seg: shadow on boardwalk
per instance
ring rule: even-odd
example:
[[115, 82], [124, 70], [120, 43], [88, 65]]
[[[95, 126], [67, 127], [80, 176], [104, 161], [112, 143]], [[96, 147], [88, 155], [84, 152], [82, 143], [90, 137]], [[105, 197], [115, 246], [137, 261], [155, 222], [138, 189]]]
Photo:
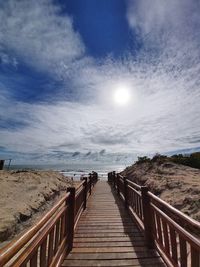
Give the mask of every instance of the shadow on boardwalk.
[[166, 266], [161, 259], [158, 253], [153, 249], [148, 249], [146, 246], [145, 241], [144, 234], [139, 228], [135, 222], [131, 219], [131, 217], [122, 200], [112, 186], [108, 183], [116, 203], [118, 207], [120, 218], [121, 216], [121, 221], [123, 225], [124, 234], [128, 237], [129, 241], [129, 243], [124, 243], [125, 247], [127, 244], [127, 248], [128, 248], [130, 244], [133, 250], [133, 251], [130, 256], [135, 262], [136, 265], [129, 265], [132, 266]]

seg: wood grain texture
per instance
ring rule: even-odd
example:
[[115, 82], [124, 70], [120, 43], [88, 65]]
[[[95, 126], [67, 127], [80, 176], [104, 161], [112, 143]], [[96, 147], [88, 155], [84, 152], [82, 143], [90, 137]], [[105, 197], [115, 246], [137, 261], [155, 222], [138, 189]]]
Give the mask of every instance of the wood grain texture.
[[128, 212], [125, 208], [123, 203], [117, 195], [115, 191], [113, 191], [107, 182], [99, 181], [96, 185], [91, 196], [88, 200], [86, 209], [83, 213], [79, 221], [74, 234], [74, 239], [73, 248], [69, 255], [65, 259], [62, 266], [72, 266], [76, 267], [85, 266], [151, 266], [157, 267], [165, 266], [157, 252], [153, 249], [148, 249], [145, 245], [144, 235], [132, 220]]

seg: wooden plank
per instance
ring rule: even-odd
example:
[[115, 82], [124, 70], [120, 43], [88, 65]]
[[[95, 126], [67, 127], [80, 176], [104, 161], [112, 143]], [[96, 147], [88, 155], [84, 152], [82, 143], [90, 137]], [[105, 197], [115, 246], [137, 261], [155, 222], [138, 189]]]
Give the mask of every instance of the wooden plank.
[[74, 237], [76, 238], [79, 237], [135, 237], [139, 236], [144, 237], [143, 233], [139, 232], [127, 233], [121, 233], [117, 232], [113, 233], [101, 233], [95, 232], [97, 233], [75, 233]]
[[54, 255], [55, 254], [56, 254], [58, 247], [59, 243], [59, 239], [60, 227], [60, 221], [59, 219], [57, 223], [56, 223], [55, 238]]
[[80, 222], [96, 221], [105, 221], [109, 222], [110, 220], [113, 221], [119, 221], [124, 222], [129, 221], [127, 222], [132, 222], [130, 217], [123, 217], [123, 219], [120, 218], [121, 214], [120, 216], [110, 217], [112, 216], [104, 216], [106, 217], [101, 216], [97, 217], [99, 216], [92, 217], [94, 218], [88, 216], [87, 218], [81, 218]]
[[[89, 206], [85, 212], [84, 212], [83, 216], [86, 216], [90, 214], [103, 213], [104, 213], [102, 209], [98, 209], [98, 207], [96, 210], [90, 209]], [[126, 214], [126, 211], [122, 209], [119, 209], [119, 205], [118, 208], [113, 210], [114, 209], [106, 209], [105, 207], [105, 213], [107, 213], [111, 212], [111, 214], [120, 214], [118, 213]]]
[[185, 240], [180, 236], [179, 235], [180, 249], [180, 263], [181, 267], [187, 267], [187, 245]]
[[105, 220], [101, 219], [99, 220], [95, 219], [97, 220], [92, 220], [88, 219], [88, 220], [78, 222], [80, 223], [77, 225], [81, 227], [82, 225], [84, 226], [88, 224], [88, 225], [92, 224], [95, 225], [93, 224], [100, 225], [111, 225], [109, 224], [113, 225], [120, 224], [124, 225], [128, 223], [129, 225], [133, 226], [138, 229], [139, 228], [135, 225], [133, 225], [131, 220], [127, 220], [123, 221], [119, 219], [115, 219], [115, 220], [112, 219], [108, 220], [110, 219]]
[[191, 266], [194, 267], [199, 267], [200, 265], [200, 254], [198, 250], [191, 246]]
[[162, 231], [161, 226], [161, 219], [158, 213], [156, 213], [156, 217], [157, 229], [158, 239], [159, 243], [163, 245]]
[[[81, 217], [80, 222], [95, 221], [108, 221], [108, 223], [111, 219], [113, 221], [117, 220], [122, 222], [127, 221], [132, 222], [131, 218], [129, 217], [131, 216], [127, 217], [124, 216], [120, 214], [119, 215], [113, 216], [108, 216], [110, 215], [104, 216], [100, 216], [102, 215], [92, 217], [90, 216], [85, 217]], [[122, 219], [119, 217], [123, 216], [123, 218]]]
[[146, 250], [146, 247], [132, 247], [126, 247], [122, 246], [124, 247], [103, 247], [93, 248], [85, 247], [73, 248], [72, 252], [70, 253], [116, 253], [129, 252], [142, 251]]
[[49, 237], [48, 252], [48, 264], [49, 266], [51, 262], [54, 254], [53, 250], [54, 236], [54, 227], [50, 232]]
[[78, 238], [74, 238], [74, 242], [86, 242], [84, 243], [93, 242], [109, 242], [109, 241], [113, 242], [117, 242], [132, 241], [144, 241], [144, 237], [138, 236], [133, 236], [131, 237], [128, 236], [124, 237], [95, 237], [91, 238], [91, 237]]
[[66, 260], [64, 261], [62, 266], [71, 266], [76, 267], [81, 266], [85, 267], [94, 266], [92, 267], [99, 266], [105, 267], [118, 266], [154, 266], [161, 267], [165, 266], [160, 260], [159, 258], [146, 258], [142, 259], [124, 259], [100, 260]]
[[37, 267], [37, 259], [38, 255], [38, 251], [37, 249], [30, 260], [30, 267]]
[[[134, 233], [136, 230], [136, 232], [139, 230], [135, 229], [98, 229], [99, 234], [100, 233]], [[82, 229], [78, 229], [76, 233], [96, 233], [97, 231], [96, 229], [86, 229], [88, 230]]]
[[134, 227], [138, 228], [131, 222], [123, 222], [125, 223], [121, 222], [95, 222], [97, 223], [89, 222], [86, 222], [79, 224], [79, 227], [85, 226], [87, 227], [91, 227], [99, 225], [101, 226], [102, 225], [106, 225], [110, 226], [108, 225], [113, 226], [118, 225], [120, 226], [129, 225], [133, 227]]
[[81, 225], [76, 228], [77, 230], [81, 229], [79, 230], [90, 230], [107, 229], [131, 229], [136, 231], [134, 232], [140, 232], [138, 228], [134, 225], [126, 224], [125, 225], [121, 224], [102, 224], [92, 225], [88, 224], [90, 225]]
[[176, 264], [177, 262], [177, 244], [176, 237], [176, 233], [174, 229], [170, 227], [170, 235], [171, 245], [172, 255], [172, 259], [173, 259]]
[[62, 266], [72, 266], [76, 267], [85, 266], [102, 266], [106, 267], [115, 266], [165, 266], [158, 255], [155, 250], [146, 249], [144, 235], [132, 220], [128, 212], [124, 208], [124, 203], [113, 195], [109, 186], [106, 182], [100, 182], [95, 187], [92, 196], [88, 199], [86, 211], [82, 215], [75, 230], [74, 237], [73, 249], [63, 262]]
[[169, 240], [168, 232], [168, 228], [166, 223], [163, 219], [162, 221], [163, 229], [164, 242], [164, 246], [167, 254], [168, 253], [169, 255], [170, 251]]
[[46, 258], [47, 254], [46, 256], [47, 252], [47, 238], [44, 238], [46, 239], [42, 242], [40, 250], [40, 266], [42, 266], [46, 267], [47, 263], [47, 256]]
[[122, 212], [118, 212], [106, 211], [108, 212], [104, 211], [97, 211], [97, 209], [94, 213], [90, 213], [82, 215], [81, 218], [81, 219], [85, 218], [89, 218], [95, 216], [99, 216], [97, 217], [101, 216], [105, 216], [103, 217], [110, 216], [121, 216], [119, 215], [127, 217], [127, 213]]
[[112, 229], [115, 230], [113, 229], [119, 230], [117, 229], [122, 230], [120, 229], [127, 230], [132, 230], [133, 228], [133, 226], [131, 225], [126, 225], [128, 226], [124, 225], [120, 226], [116, 225], [98, 225], [91, 227], [89, 227], [82, 225], [77, 227], [77, 231], [82, 230], [86, 230], [84, 231], [90, 230], [88, 231], [93, 230], [97, 230], [95, 231], [106, 229], [104, 230], [108, 229]]
[[[103, 213], [104, 213], [103, 210], [97, 208], [96, 210], [89, 209], [89, 207], [86, 208], [88, 209], [84, 212], [83, 216], [86, 216], [90, 214]], [[107, 213], [111, 212], [111, 214], [117, 214], [121, 213], [126, 214], [126, 211], [122, 209], [122, 210], [119, 209], [119, 205], [118, 208], [113, 210], [113, 209], [106, 210], [106, 207], [105, 209], [105, 213]]]
[[154, 250], [150, 251], [148, 250], [144, 250], [142, 251], [131, 252], [115, 253], [74, 253], [76, 254], [72, 253], [66, 258], [71, 259], [77, 259], [82, 260], [80, 259], [89, 260], [93, 259], [100, 260], [119, 259], [125, 259], [144, 258], [155, 257], [159, 257], [159, 256]]
[[130, 242], [126, 241], [122, 242], [101, 242], [103, 243], [99, 242], [83, 243], [84, 242], [78, 243], [74, 242], [73, 248], [78, 247], [119, 247], [124, 246], [124, 247], [141, 246], [145, 246], [145, 242], [141, 240], [137, 240], [139, 241], [134, 241]]
[[93, 218], [93, 219], [88, 217], [88, 218], [81, 219], [79, 223], [84, 222], [94, 222], [98, 221], [102, 222], [106, 221], [105, 222], [127, 222], [125, 221], [130, 222], [132, 222], [131, 218], [129, 217], [121, 219], [120, 216], [119, 216], [115, 218], [111, 218], [108, 216], [104, 217], [106, 218], [99, 217], [101, 218]]

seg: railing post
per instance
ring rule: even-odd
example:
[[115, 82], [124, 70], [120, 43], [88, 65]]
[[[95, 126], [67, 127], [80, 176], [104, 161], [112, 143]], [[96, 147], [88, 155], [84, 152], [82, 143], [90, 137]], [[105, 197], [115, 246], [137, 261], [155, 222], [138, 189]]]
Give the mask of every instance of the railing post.
[[116, 182], [117, 186], [117, 194], [120, 194], [119, 181], [119, 174], [117, 173], [116, 179], [118, 180]]
[[113, 179], [112, 172], [109, 172], [108, 175], [108, 181], [111, 185], [113, 182], [113, 180], [112, 177]]
[[92, 176], [90, 172], [89, 177], [89, 193], [91, 196], [92, 186]]
[[97, 172], [93, 172], [93, 175], [95, 183], [98, 181], [98, 173]]
[[3, 170], [5, 160], [0, 160], [0, 170]]
[[70, 193], [67, 205], [69, 205], [69, 214], [67, 215], [68, 219], [68, 230], [66, 224], [66, 230], [69, 231], [68, 234], [68, 238], [69, 242], [68, 251], [71, 251], [73, 247], [74, 230], [75, 211], [75, 187], [68, 187], [66, 191]]
[[125, 208], [128, 208], [128, 192], [127, 188], [128, 190], [127, 185], [127, 181], [126, 176], [123, 177], [124, 185], [124, 198], [125, 202], [124, 205], [125, 203]]
[[115, 190], [116, 182], [115, 171], [113, 171], [112, 175], [113, 173], [113, 184]]
[[84, 181], [84, 185], [83, 183], [84, 187], [84, 206], [83, 207], [85, 211], [87, 204], [87, 179], [85, 176], [83, 179]]
[[144, 186], [141, 187], [142, 205], [143, 210], [144, 224], [145, 238], [148, 248], [152, 248], [154, 247], [154, 243], [152, 227], [152, 216], [151, 212], [150, 199], [148, 195], [148, 187]]

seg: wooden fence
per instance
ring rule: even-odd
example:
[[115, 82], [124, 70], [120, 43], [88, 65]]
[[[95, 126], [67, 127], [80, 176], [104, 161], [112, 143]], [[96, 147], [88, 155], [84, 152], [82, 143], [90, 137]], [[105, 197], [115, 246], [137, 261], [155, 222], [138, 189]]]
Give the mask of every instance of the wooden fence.
[[113, 186], [124, 202], [125, 207], [129, 210], [130, 214], [138, 224], [138, 225], [144, 232], [146, 243], [149, 248], [155, 247], [158, 251], [167, 265], [167, 266], [184, 267], [200, 267], [200, 223], [194, 220], [176, 209], [150, 192], [146, 186], [140, 186], [129, 179], [113, 172], [108, 174], [108, 180]]
[[86, 207], [87, 199], [91, 193], [92, 189], [98, 178], [97, 173], [91, 173], [88, 178], [84, 178], [78, 187], [79, 188], [71, 187], [67, 188], [67, 192], [39, 222], [32, 227], [25, 233], [11, 242], [0, 250], [0, 267], [4, 266], [27, 267], [34, 267], [59, 266], [67, 252], [68, 252], [72, 249], [73, 243], [74, 230], [82, 212]]

